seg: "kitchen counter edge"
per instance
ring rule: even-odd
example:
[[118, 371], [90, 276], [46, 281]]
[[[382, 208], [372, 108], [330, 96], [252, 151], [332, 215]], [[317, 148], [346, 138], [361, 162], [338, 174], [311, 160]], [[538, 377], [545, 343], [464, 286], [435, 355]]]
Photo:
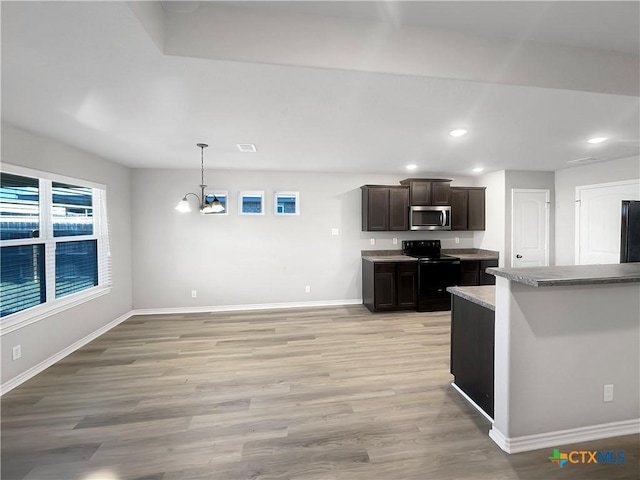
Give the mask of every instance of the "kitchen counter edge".
[[362, 256], [362, 260], [371, 262], [376, 263], [383, 263], [388, 262], [392, 263], [399, 262], [418, 262], [418, 259], [416, 258], [403, 255], [377, 255], [375, 256]]
[[482, 285], [484, 286], [452, 287], [448, 287], [446, 290], [452, 294], [491, 310], [495, 311], [495, 285]]
[[550, 267], [506, 268], [487, 268], [486, 273], [505, 278], [512, 281], [535, 287], [592, 285], [605, 284], [631, 283], [640, 282], [640, 262], [633, 263], [589, 265], [556, 266]]

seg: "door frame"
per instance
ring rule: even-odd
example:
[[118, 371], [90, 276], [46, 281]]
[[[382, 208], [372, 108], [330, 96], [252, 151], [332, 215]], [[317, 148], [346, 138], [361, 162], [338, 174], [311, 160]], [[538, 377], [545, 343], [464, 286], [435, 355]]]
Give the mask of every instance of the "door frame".
[[580, 228], [581, 194], [585, 190], [618, 186], [636, 186], [640, 185], [640, 179], [633, 179], [631, 180], [625, 180], [619, 181], [585, 185], [580, 185], [575, 187], [575, 222], [574, 229], [575, 227], [574, 236], [574, 265], [580, 265]]
[[544, 242], [545, 244], [545, 265], [549, 266], [550, 246], [550, 189], [534, 189], [512, 188], [511, 191], [511, 243], [510, 247], [511, 251], [510, 260], [511, 258], [511, 267], [514, 268], [515, 259], [516, 252], [514, 238], [514, 198], [516, 193], [536, 193], [545, 192], [545, 231], [546, 233]]

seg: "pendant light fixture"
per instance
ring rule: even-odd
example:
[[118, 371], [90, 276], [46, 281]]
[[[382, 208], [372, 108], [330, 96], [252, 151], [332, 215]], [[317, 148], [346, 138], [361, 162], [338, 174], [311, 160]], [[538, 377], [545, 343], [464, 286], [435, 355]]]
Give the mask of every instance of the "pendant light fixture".
[[213, 197], [210, 201], [209, 198], [205, 193], [206, 184], [204, 184], [204, 161], [203, 156], [204, 148], [208, 148], [208, 145], [203, 143], [196, 143], [197, 147], [201, 149], [201, 184], [199, 185], [201, 189], [201, 196], [191, 192], [185, 194], [183, 198], [176, 207], [176, 210], [183, 212], [190, 212], [191, 210], [187, 197], [191, 195], [195, 196], [199, 202], [200, 213], [205, 214], [211, 214], [224, 212], [225, 208], [214, 194]]

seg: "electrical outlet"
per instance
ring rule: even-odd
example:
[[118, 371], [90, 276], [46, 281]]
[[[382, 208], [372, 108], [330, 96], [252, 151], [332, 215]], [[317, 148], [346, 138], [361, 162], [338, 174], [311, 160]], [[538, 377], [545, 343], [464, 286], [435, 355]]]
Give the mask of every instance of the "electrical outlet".
[[197, 298], [197, 292], [196, 290], [192, 290], [191, 293], [191, 298]]
[[339, 234], [339, 229], [337, 228], [332, 228], [331, 231], [331, 235], [334, 236], [338, 236]]
[[397, 238], [393, 238], [392, 241], [393, 245], [397, 245], [398, 244], [398, 240]]
[[370, 241], [370, 245], [375, 245], [375, 238], [371, 238]]
[[459, 237], [455, 237], [455, 243], [458, 244], [460, 243], [460, 239]]
[[305, 288], [305, 292], [308, 293], [312, 292], [311, 291], [311, 287], [310, 286], [306, 286]]
[[12, 348], [12, 358], [14, 361], [20, 358], [21, 358], [21, 345], [17, 345]]
[[614, 391], [614, 387], [613, 383], [608, 385], [604, 385], [603, 390], [603, 401], [606, 402], [611, 402], [613, 401]]

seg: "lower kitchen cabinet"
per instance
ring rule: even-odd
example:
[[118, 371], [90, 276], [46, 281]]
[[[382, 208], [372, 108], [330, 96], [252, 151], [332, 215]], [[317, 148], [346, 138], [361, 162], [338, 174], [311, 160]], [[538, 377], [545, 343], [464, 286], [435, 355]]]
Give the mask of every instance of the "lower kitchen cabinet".
[[374, 262], [363, 259], [362, 266], [363, 303], [371, 311], [413, 310], [417, 307], [417, 262]]
[[498, 267], [498, 259], [492, 259], [490, 260], [461, 260], [461, 273], [460, 286], [466, 286], [489, 285], [495, 284], [495, 276], [486, 273], [486, 269], [490, 267]]
[[455, 295], [452, 295], [450, 372], [455, 378], [454, 383], [492, 418], [494, 414], [494, 368], [495, 326], [495, 311]]

